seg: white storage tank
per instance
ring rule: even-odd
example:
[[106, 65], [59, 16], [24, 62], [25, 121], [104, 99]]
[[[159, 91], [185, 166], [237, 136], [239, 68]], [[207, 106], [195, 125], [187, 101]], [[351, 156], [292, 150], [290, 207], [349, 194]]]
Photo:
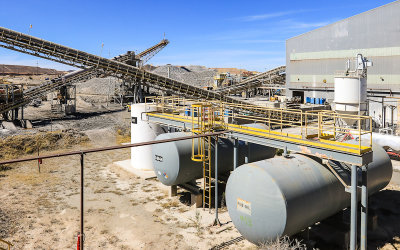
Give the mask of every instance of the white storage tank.
[[[341, 114], [354, 115], [366, 115], [368, 110], [367, 101], [367, 77], [346, 76], [334, 77], [334, 109], [337, 113]], [[347, 125], [352, 126], [357, 123], [357, 119], [345, 118], [341, 118]]]
[[[142, 142], [151, 141], [155, 139], [158, 135], [164, 133], [161, 127], [157, 124], [147, 122], [147, 117], [146, 112], [156, 111], [156, 106], [142, 103], [138, 104], [132, 104], [131, 109], [131, 143], [138, 143]], [[153, 171], [154, 170], [152, 158], [151, 145], [147, 146], [135, 147], [131, 148], [131, 165], [133, 169], [149, 170]]]
[[360, 115], [364, 114], [367, 109], [366, 100], [367, 102], [367, 78], [363, 78], [348, 76], [343, 76], [339, 77], [334, 77], [334, 84], [335, 98], [334, 96], [335, 110], [339, 112], [350, 114], [357, 114], [360, 110]]

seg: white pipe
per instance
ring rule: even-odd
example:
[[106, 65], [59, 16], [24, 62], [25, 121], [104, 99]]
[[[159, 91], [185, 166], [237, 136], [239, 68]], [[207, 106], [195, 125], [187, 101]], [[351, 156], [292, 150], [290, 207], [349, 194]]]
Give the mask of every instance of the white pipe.
[[[386, 134], [372, 133], [372, 139], [373, 143], [375, 143], [383, 147], [389, 147], [394, 150], [396, 151], [400, 151], [400, 136], [388, 135]], [[364, 141], [369, 140], [370, 136], [369, 134], [364, 134], [366, 135], [362, 135], [362, 140]]]

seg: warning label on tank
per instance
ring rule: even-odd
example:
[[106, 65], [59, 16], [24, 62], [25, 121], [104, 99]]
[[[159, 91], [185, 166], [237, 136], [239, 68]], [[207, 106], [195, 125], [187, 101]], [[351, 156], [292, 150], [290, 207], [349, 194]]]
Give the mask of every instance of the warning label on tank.
[[237, 198], [237, 210], [241, 212], [246, 214], [251, 215], [251, 202], [246, 201], [240, 198]]

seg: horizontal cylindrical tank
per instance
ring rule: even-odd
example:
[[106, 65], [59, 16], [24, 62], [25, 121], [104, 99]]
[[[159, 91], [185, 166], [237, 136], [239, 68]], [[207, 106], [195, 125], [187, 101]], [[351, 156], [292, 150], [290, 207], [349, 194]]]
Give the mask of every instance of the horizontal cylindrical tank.
[[[202, 162], [196, 162], [191, 159], [192, 149], [192, 139], [158, 144], [152, 145], [154, 171], [157, 177], [163, 184], [168, 186], [181, 184], [195, 180], [203, 177], [203, 169]], [[275, 154], [275, 149], [250, 143], [246, 144], [241, 141], [238, 146], [238, 165], [245, 163], [245, 156], [248, 155], [248, 161], [251, 162], [273, 157]], [[233, 170], [233, 156], [234, 144], [230, 139], [220, 138], [218, 140], [219, 149], [218, 147], [218, 173], [223, 173]], [[168, 133], [159, 135], [156, 140], [168, 139], [182, 137], [191, 135], [190, 133], [180, 132], [175, 133]], [[212, 158], [212, 169], [214, 169], [214, 139], [212, 142], [212, 150], [211, 154]]]
[[[146, 122], [147, 118], [145, 112], [155, 111], [157, 107], [142, 103], [137, 104], [132, 104], [131, 109], [131, 143], [137, 143], [155, 140], [156, 136], [164, 132], [161, 127], [157, 124]], [[151, 150], [151, 146], [143, 146], [139, 147], [131, 147], [131, 164], [132, 168], [136, 169], [147, 170], [153, 170], [153, 164]]]
[[[290, 236], [336, 213], [350, 205], [350, 195], [334, 175], [322, 163], [320, 159], [299, 154], [292, 154], [292, 158], [278, 157], [247, 164], [239, 167], [229, 177], [226, 188], [226, 201], [229, 214], [235, 226], [246, 239], [256, 244], [264, 243], [285, 235]], [[392, 175], [392, 167], [390, 159], [384, 150], [378, 146], [373, 146], [373, 162], [368, 165], [368, 188], [369, 194], [377, 192], [388, 184]]]

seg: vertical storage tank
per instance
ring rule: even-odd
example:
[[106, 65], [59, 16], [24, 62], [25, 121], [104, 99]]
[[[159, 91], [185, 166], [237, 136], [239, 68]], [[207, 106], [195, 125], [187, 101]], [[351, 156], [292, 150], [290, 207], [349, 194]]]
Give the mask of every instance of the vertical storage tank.
[[364, 115], [367, 110], [367, 78], [363, 77], [344, 76], [334, 77], [334, 95], [335, 111], [339, 113], [350, 114], [358, 114], [360, 111], [360, 115]]
[[[152, 105], [141, 103], [136, 104], [132, 104], [131, 109], [131, 143], [136, 143], [150, 141], [155, 139], [159, 134], [164, 133], [161, 127], [157, 124], [147, 122], [147, 117], [145, 113], [146, 112], [156, 111], [156, 107]], [[131, 166], [135, 169], [150, 170], [154, 170], [152, 158], [151, 146], [143, 146], [139, 147], [131, 147]]]
[[[246, 239], [256, 244], [264, 243], [284, 235], [292, 235], [336, 213], [350, 205], [350, 194], [346, 192], [344, 187], [338, 180], [318, 158], [297, 154], [293, 154], [291, 158], [278, 157], [247, 164], [236, 169], [229, 177], [226, 188], [226, 201], [229, 214], [235, 226]], [[369, 195], [377, 192], [389, 183], [392, 175], [392, 164], [387, 154], [381, 147], [373, 145], [373, 162], [368, 165], [368, 185]]]

